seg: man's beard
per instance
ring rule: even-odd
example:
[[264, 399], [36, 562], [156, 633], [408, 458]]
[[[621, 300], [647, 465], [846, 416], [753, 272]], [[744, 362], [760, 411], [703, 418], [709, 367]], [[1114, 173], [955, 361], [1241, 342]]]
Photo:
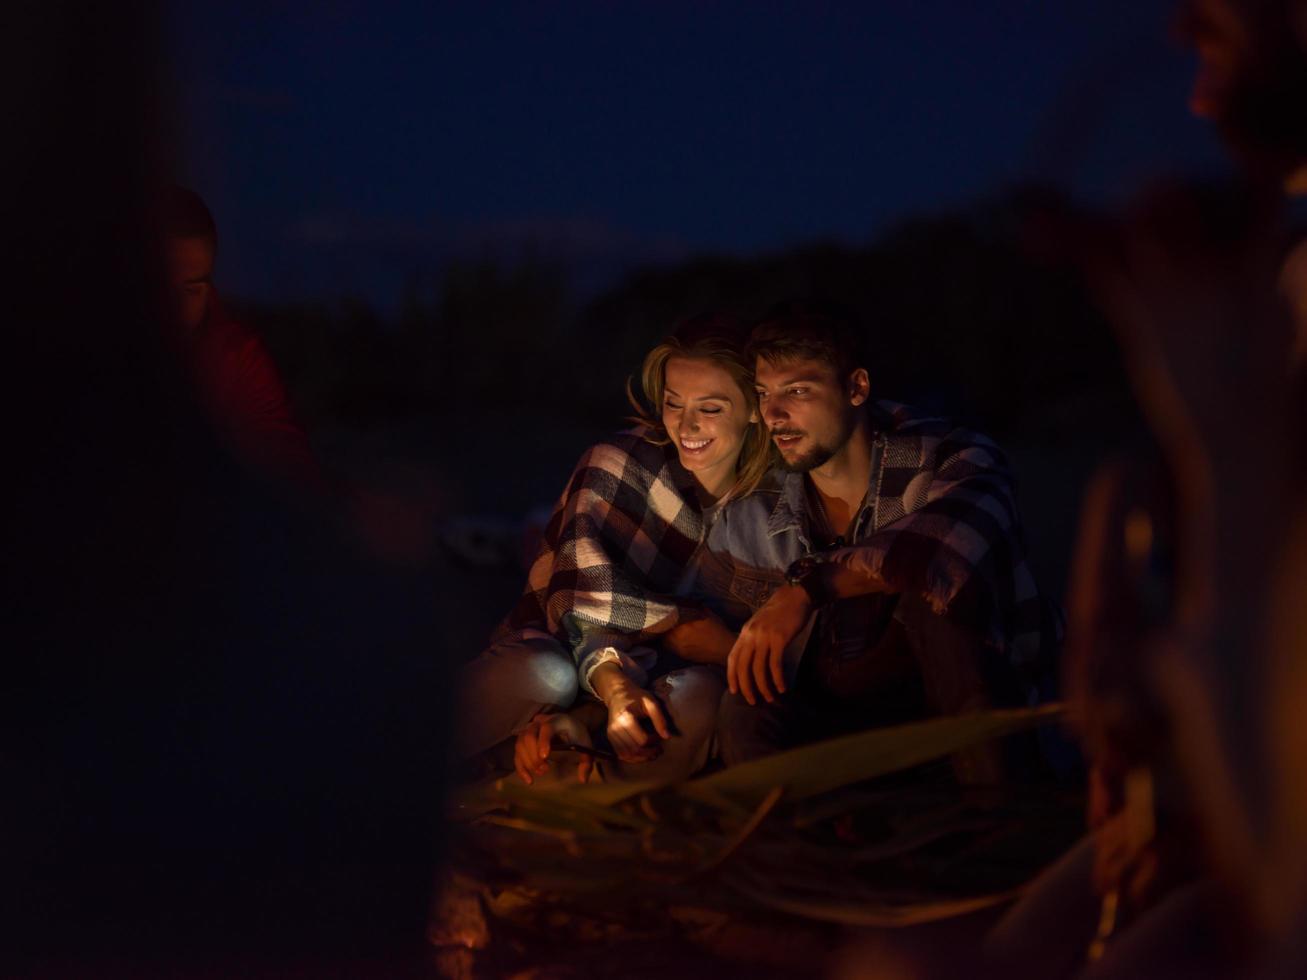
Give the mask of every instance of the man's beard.
[[[796, 473], [806, 473], [822, 465], [832, 458], [838, 449], [816, 444], [801, 455], [792, 459], [787, 459], [782, 453], [780, 457], [780, 467], [787, 472]], [[786, 430], [778, 430], [770, 434], [774, 437], [778, 434], [797, 434]]]

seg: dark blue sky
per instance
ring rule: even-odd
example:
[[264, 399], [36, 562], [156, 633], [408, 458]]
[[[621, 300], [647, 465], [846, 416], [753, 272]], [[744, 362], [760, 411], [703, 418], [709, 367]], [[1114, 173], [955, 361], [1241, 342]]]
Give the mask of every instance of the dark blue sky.
[[451, 254], [513, 253], [530, 245], [574, 267], [582, 282], [601, 282], [628, 266], [706, 251], [757, 252], [824, 237], [864, 243], [899, 219], [969, 201], [1028, 177], [1051, 181], [1090, 201], [1117, 201], [1159, 170], [1213, 170], [1222, 159], [1207, 129], [1183, 110], [1191, 57], [1166, 38], [1170, 4], [1156, 0], [959, 0], [843, 4], [685, 3], [248, 3], [176, 3], [169, 27], [182, 146], [179, 173], [209, 200], [223, 234], [218, 282], [230, 292], [269, 301], [354, 294], [382, 308], [393, 306], [405, 281], [431, 283]]

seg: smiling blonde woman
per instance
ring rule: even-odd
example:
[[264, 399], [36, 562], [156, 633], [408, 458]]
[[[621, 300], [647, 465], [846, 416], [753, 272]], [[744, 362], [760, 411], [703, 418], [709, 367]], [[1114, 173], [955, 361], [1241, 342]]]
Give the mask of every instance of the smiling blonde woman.
[[[694, 665], [666, 670], [672, 658], [654, 649], [671, 630], [702, 615], [688, 594], [703, 537], [724, 502], [751, 492], [768, 468], [770, 444], [757, 413], [751, 371], [742, 358], [744, 329], [736, 318], [707, 313], [686, 321], [646, 356], [641, 373], [642, 400], [632, 397], [637, 410], [636, 427], [595, 445], [583, 455], [550, 518], [520, 601], [492, 637], [492, 645], [464, 669], [460, 734], [464, 758], [485, 751], [515, 735], [514, 766], [527, 783], [548, 769], [553, 739], [588, 747], [594, 727], [561, 713], [579, 699], [594, 712], [606, 708], [605, 734], [618, 761], [610, 770], [621, 774], [636, 766], [642, 779], [687, 775], [704, 762], [724, 681], [717, 668]], [[580, 766], [582, 779], [592, 770], [588, 754]]]

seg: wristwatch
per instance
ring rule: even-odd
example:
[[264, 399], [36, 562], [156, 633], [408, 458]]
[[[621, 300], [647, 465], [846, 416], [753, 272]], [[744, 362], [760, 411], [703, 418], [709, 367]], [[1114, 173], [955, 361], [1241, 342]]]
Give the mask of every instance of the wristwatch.
[[796, 560], [786, 569], [785, 576], [787, 584], [797, 586], [803, 589], [814, 606], [824, 605], [836, 598], [832, 593], [827, 583], [824, 569], [825, 563], [813, 555], [807, 555]]

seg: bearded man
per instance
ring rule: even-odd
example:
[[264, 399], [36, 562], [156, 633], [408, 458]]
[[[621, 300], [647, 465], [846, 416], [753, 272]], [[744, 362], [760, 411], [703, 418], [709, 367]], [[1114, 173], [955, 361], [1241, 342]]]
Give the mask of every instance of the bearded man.
[[[729, 765], [818, 739], [940, 714], [1030, 703], [1060, 639], [1061, 613], [1039, 591], [1029, 567], [1008, 464], [999, 447], [985, 437], [889, 402], [872, 400], [870, 375], [855, 324], [826, 310], [790, 304], [774, 309], [754, 330], [750, 342], [760, 406], [781, 462], [762, 489], [729, 505], [709, 535], [702, 576], [716, 579], [706, 593], [732, 597], [716, 611], [731, 625], [748, 616], [726, 659], [729, 690], [720, 707], [718, 735], [722, 760]], [[1000, 754], [991, 748], [964, 753], [953, 760], [959, 780], [970, 783], [997, 781], [1004, 774]]]

